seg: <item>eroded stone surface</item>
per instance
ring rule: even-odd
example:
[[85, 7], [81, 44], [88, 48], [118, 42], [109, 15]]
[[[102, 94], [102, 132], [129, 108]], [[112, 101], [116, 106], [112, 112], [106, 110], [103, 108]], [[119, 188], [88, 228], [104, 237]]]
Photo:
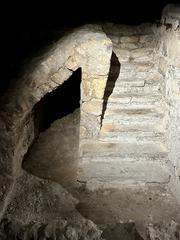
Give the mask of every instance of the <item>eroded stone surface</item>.
[[131, 223], [118, 223], [107, 227], [103, 232], [102, 237], [103, 237], [107, 240], [115, 240], [113, 239], [122, 240], [143, 240], [143, 239], [139, 234], [136, 229], [135, 224], [130, 222]]
[[14, 185], [11, 202], [8, 207], [0, 224], [0, 236], [2, 240], [17, 239], [23, 240], [25, 239], [29, 240], [31, 239], [35, 240], [44, 239], [67, 239], [71, 240], [78, 239], [85, 239], [89, 240], [93, 239], [100, 240], [102, 231], [100, 231], [92, 221], [84, 219], [78, 212], [74, 206], [79, 202], [75, 198], [57, 183], [50, 181], [40, 179], [23, 171], [23, 175], [17, 179]]
[[180, 224], [176, 223], [175, 221], [171, 221], [171, 223], [164, 226], [162, 226], [159, 224], [152, 224], [148, 226], [147, 230], [148, 240], [157, 240], [155, 239], [162, 240], [179, 240], [180, 238]]

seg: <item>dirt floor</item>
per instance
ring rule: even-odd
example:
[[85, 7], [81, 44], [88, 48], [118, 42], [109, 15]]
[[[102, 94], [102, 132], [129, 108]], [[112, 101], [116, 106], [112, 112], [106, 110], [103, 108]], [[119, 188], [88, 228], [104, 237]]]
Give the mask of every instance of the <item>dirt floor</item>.
[[117, 189], [101, 190], [93, 192], [87, 191], [85, 187], [74, 191], [74, 196], [79, 199], [79, 203], [76, 207], [79, 212], [85, 217], [91, 219], [95, 223], [102, 228], [106, 227], [106, 226], [120, 222], [126, 222], [130, 221], [134, 222], [139, 233], [145, 238], [146, 232], [146, 227], [151, 223], [158, 223], [165, 226], [173, 220], [180, 223], [180, 206], [177, 202], [173, 195], [165, 187], [157, 186], [149, 186], [149, 187], [137, 189], [129, 188], [119, 190]]

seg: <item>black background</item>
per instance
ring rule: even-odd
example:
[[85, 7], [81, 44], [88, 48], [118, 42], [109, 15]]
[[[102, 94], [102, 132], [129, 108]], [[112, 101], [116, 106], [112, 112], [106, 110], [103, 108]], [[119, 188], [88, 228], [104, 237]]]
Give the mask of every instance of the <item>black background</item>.
[[161, 18], [161, 12], [165, 5], [169, 3], [177, 3], [180, 1], [164, 0], [157, 0], [131, 1], [127, 0], [121, 1], [122, 0], [116, 1], [112, 0], [106, 1], [92, 1], [88, 0], [79, 2], [75, 1], [35, 1], [37, 2], [23, 0], [23, 2], [14, 1], [10, 2], [6, 2], [5, 6], [1, 6], [1, 21], [2, 25], [1, 30], [1, 38], [2, 42], [1, 47], [1, 58], [3, 63], [1, 66], [0, 93], [3, 93], [8, 86], [10, 80], [14, 82], [17, 77], [22, 65], [26, 60], [37, 54], [39, 50], [54, 41], [58, 35], [58, 31], [71, 27], [75, 27], [87, 23], [109, 22], [130, 24], [132, 25], [147, 22], [153, 22]]

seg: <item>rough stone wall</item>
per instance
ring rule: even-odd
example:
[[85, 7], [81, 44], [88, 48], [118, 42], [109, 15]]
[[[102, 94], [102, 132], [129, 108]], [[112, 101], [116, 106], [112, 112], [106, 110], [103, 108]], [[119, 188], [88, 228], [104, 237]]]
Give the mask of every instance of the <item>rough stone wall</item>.
[[[112, 52], [112, 44], [99, 26], [94, 26], [88, 25], [75, 30], [61, 39], [42, 56], [36, 59], [28, 66], [20, 79], [16, 81], [16, 85], [11, 87], [1, 100], [0, 119], [0, 164], [1, 176], [0, 186], [3, 190], [0, 199], [0, 211], [2, 216], [9, 202], [10, 197], [13, 190], [16, 179], [23, 173], [21, 166], [23, 157], [34, 138], [34, 126], [33, 117], [31, 113], [34, 106], [45, 94], [52, 91], [69, 78], [73, 72], [80, 67], [82, 68], [82, 83], [81, 87], [82, 91], [81, 102], [81, 124], [84, 128], [91, 136], [97, 133], [100, 126], [99, 118], [102, 112], [103, 96], [109, 70], [110, 60]], [[91, 108], [94, 104], [94, 100], [99, 102], [98, 112], [92, 114]], [[94, 127], [93, 130], [89, 125], [89, 120]], [[100, 86], [96, 83], [101, 82]], [[86, 88], [91, 89], [87, 91]]]
[[159, 47], [160, 58], [159, 67], [165, 77], [165, 97], [168, 105], [167, 126], [167, 136], [169, 148], [169, 158], [172, 164], [172, 168], [173, 172], [170, 185], [172, 189], [176, 196], [180, 197], [180, 137], [179, 139], [180, 133], [180, 27], [180, 7], [177, 5], [169, 5], [163, 10], [162, 21], [162, 25], [158, 31]]

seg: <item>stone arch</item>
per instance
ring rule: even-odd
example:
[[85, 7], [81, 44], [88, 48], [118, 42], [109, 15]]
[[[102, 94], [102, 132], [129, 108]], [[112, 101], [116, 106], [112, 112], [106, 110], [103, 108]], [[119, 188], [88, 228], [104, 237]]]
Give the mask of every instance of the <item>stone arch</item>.
[[[32, 112], [33, 107], [45, 94], [54, 90], [71, 76], [73, 72], [80, 67], [82, 68], [81, 101], [81, 117], [80, 121], [82, 126], [81, 133], [82, 139], [84, 133], [96, 139], [100, 127], [100, 120], [102, 112], [103, 97], [109, 70], [112, 51], [112, 43], [103, 32], [100, 26], [87, 25], [73, 31], [61, 39], [45, 54], [41, 57], [34, 60], [25, 70], [25, 72], [19, 80], [6, 93], [1, 100], [0, 123], [0, 168], [2, 181], [1, 184], [6, 184], [4, 194], [0, 199], [1, 207], [0, 212], [3, 212], [5, 199], [12, 190], [14, 181], [22, 172], [21, 164], [23, 157], [34, 138], [33, 131], [34, 126]], [[89, 128], [88, 121], [91, 121], [93, 128]], [[93, 108], [96, 103], [96, 109]], [[8, 204], [6, 200], [6, 205]]]

